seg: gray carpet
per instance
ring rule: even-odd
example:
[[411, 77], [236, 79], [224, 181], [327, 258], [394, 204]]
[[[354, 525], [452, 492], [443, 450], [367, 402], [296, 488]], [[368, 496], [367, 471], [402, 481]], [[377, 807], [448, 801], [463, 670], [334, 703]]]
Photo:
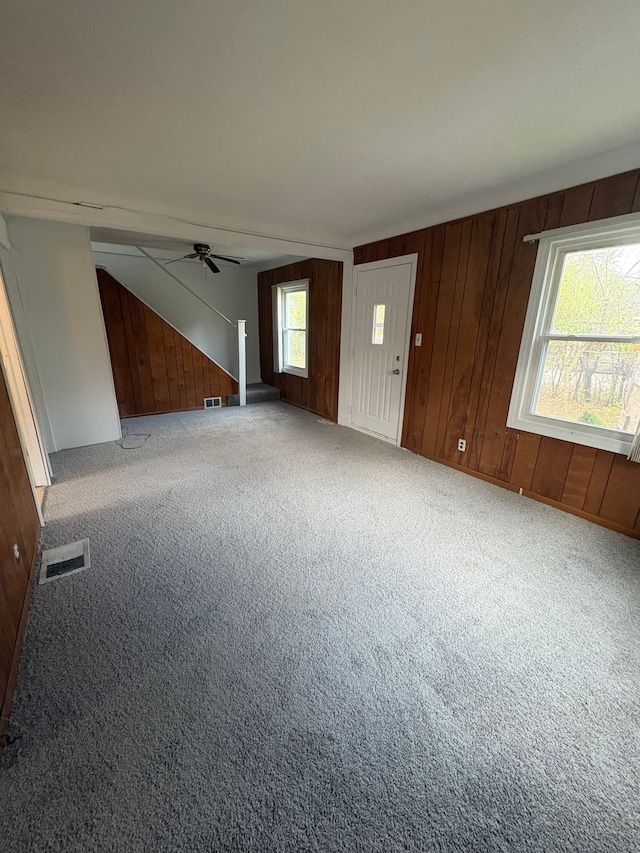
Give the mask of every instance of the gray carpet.
[[545, 851], [638, 851], [640, 847], [640, 543], [279, 403], [131, 420], [124, 450], [117, 443], [61, 452], [53, 460], [57, 481], [47, 494], [45, 548], [90, 536], [93, 566], [87, 571], [35, 588], [8, 745], [0, 773], [0, 849], [7, 851], [358, 851]]

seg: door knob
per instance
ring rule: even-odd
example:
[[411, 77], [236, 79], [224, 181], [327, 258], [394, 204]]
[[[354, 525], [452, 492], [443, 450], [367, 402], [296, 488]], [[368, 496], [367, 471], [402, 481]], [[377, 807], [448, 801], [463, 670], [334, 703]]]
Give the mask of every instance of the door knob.
[[391, 372], [395, 375], [399, 375], [400, 371], [399, 369], [395, 369]]

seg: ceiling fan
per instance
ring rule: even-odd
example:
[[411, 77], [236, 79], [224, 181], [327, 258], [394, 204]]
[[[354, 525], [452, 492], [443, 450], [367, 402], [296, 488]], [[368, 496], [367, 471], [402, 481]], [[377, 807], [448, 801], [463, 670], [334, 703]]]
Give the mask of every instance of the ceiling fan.
[[222, 270], [214, 263], [213, 258], [234, 264], [239, 265], [244, 258], [236, 258], [221, 256], [211, 252], [210, 245], [197, 243], [193, 245], [194, 252], [173, 260], [167, 262], [167, 265], [182, 260], [199, 258], [202, 267], [208, 266], [212, 273], [218, 273]]

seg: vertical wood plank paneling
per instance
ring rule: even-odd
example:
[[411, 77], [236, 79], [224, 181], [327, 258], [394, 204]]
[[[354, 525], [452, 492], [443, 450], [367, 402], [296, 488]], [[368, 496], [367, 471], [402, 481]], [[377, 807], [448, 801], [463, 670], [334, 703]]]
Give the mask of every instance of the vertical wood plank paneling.
[[[127, 342], [128, 365], [133, 397], [133, 406], [120, 410], [120, 415], [125, 416], [144, 411], [140, 377], [137, 360], [136, 344], [128, 296], [128, 291], [121, 287], [119, 292], [121, 309], [121, 314], [123, 321], [125, 338]], [[104, 281], [109, 281], [99, 269], [98, 274], [99, 290], [102, 299], [102, 286]], [[108, 341], [109, 337], [107, 317], [108, 310], [103, 304], [103, 312]], [[111, 346], [109, 342], [110, 355], [112, 366], [114, 357], [111, 353]], [[117, 375], [114, 369], [114, 385], [117, 381]], [[119, 397], [118, 389], [116, 384], [116, 393]], [[125, 372], [125, 366], [122, 371]]]
[[494, 213], [489, 215], [477, 217], [473, 222], [470, 250], [465, 279], [465, 284], [455, 351], [451, 389], [449, 396], [448, 415], [445, 425], [445, 436], [442, 457], [459, 464], [463, 455], [457, 448], [458, 440], [464, 437], [467, 411], [471, 389], [471, 381], [481, 325], [485, 286], [489, 270], [489, 262], [495, 218]]
[[218, 369], [214, 363], [207, 359], [208, 375], [208, 381], [207, 396], [222, 396], [226, 399], [226, 394], [231, 393], [231, 390], [227, 391], [223, 396], [222, 390], [221, 375], [228, 375]]
[[[511, 483], [519, 488], [530, 489], [551, 499], [559, 500], [561, 495], [567, 468], [571, 457], [571, 444], [566, 452], [561, 449], [562, 442], [556, 446], [558, 454], [558, 467], [564, 470], [561, 483], [548, 479], [541, 479], [538, 489], [535, 483], [536, 468], [540, 462], [544, 465], [550, 446], [547, 442], [542, 449], [543, 438], [531, 434], [520, 435], [512, 429], [508, 429], [503, 450], [500, 472], [500, 478]], [[560, 226], [564, 204], [564, 194], [558, 193], [548, 199], [543, 227], [546, 231]], [[533, 265], [530, 272], [531, 279], [533, 275]], [[527, 288], [527, 301], [530, 288]]]
[[[462, 435], [467, 441], [466, 460], [469, 467], [476, 469], [479, 462], [482, 432], [476, 430], [476, 422], [481, 402], [480, 398], [483, 386], [483, 377], [487, 363], [488, 346], [490, 338], [489, 333], [497, 292], [501, 258], [507, 225], [507, 211], [499, 211], [496, 216], [494, 227], [492, 231], [487, 273], [484, 284], [478, 331], [472, 367], [467, 407], [464, 420], [464, 431]], [[486, 410], [483, 425], [486, 420]], [[485, 399], [488, 403], [488, 394]], [[462, 463], [462, 457], [458, 460]]]
[[156, 410], [152, 373], [150, 364], [149, 349], [146, 327], [144, 320], [144, 312], [145, 306], [138, 300], [127, 294], [133, 339], [131, 343], [136, 355], [135, 363], [138, 376], [141, 398], [141, 410], [137, 413], [152, 413]]
[[10, 674], [12, 661], [17, 638], [17, 627], [14, 626], [9, 602], [6, 599], [3, 587], [0, 584], [0, 697], [2, 697], [2, 706], [4, 706]]
[[472, 434], [467, 440], [471, 439], [466, 465], [476, 471], [480, 471], [483, 451], [487, 440], [493, 441], [494, 437], [488, 424], [491, 395], [500, 339], [500, 331], [502, 327], [512, 263], [518, 231], [520, 212], [519, 207], [507, 211], [506, 223], [493, 299], [482, 372], [478, 374], [479, 381], [478, 406]]
[[637, 472], [638, 464], [630, 462], [622, 455], [617, 454], [613, 456], [613, 461], [610, 473], [599, 510], [600, 516], [630, 529], [634, 527], [640, 508], [640, 490], [638, 486]]
[[424, 245], [424, 237], [425, 235], [424, 231], [417, 231], [404, 235], [402, 255], [404, 255], [417, 253], [419, 248]]
[[[504, 468], [503, 452], [507, 434], [506, 421], [530, 286], [536, 254], [536, 246], [522, 241], [526, 234], [541, 231], [544, 224], [547, 208], [546, 200], [537, 199], [521, 206], [518, 228], [508, 284], [502, 322], [498, 335], [497, 351], [479, 470], [492, 477], [499, 478]], [[528, 441], [516, 443], [514, 465], [518, 461], [516, 456], [525, 452], [529, 454], [533, 451]]]
[[[2, 618], [12, 638], [3, 644], [7, 653], [11, 653], [17, 632], [28, 579], [28, 566], [21, 560], [15, 560], [12, 548], [14, 543], [18, 544], [21, 553], [28, 548], [23, 522], [25, 518], [23, 508], [15, 504], [15, 495], [11, 496], [12, 486], [18, 486], [11, 473], [3, 465], [0, 469], [0, 492], [8, 502], [0, 521], [0, 588], [3, 592], [5, 606], [2, 612]], [[6, 446], [3, 439], [0, 442], [0, 450], [4, 455]]]
[[564, 227], [580, 224], [588, 221], [594, 190], [594, 184], [587, 184], [566, 191], [563, 195], [563, 203], [559, 226]]
[[404, 251], [404, 235], [398, 235], [389, 239], [388, 244], [386, 257], [392, 258], [403, 255]]
[[[40, 528], [36, 507], [27, 472], [3, 372], [0, 367], [0, 739], [4, 734], [9, 712], [12, 690], [15, 682], [26, 613], [31, 589], [32, 571], [35, 564]], [[12, 548], [15, 543], [19, 547], [20, 556], [16, 558]]]
[[162, 321], [158, 315], [145, 306], [143, 311], [149, 357], [149, 368], [151, 375], [155, 412], [168, 412], [171, 407], [167, 369], [164, 345], [164, 339], [162, 327]]
[[456, 352], [460, 335], [460, 325], [468, 266], [471, 238], [473, 227], [473, 220], [466, 220], [462, 226], [462, 232], [454, 285], [453, 298], [449, 319], [445, 357], [442, 395], [442, 403], [440, 407], [436, 437], [436, 454], [443, 458], [447, 458], [444, 446], [446, 430], [450, 414], [450, 407], [456, 362]]
[[587, 491], [597, 455], [596, 449], [579, 445], [572, 445], [572, 454], [560, 501], [568, 506], [583, 510]]
[[235, 388], [237, 390], [237, 384], [230, 375], [223, 371], [218, 371], [217, 378], [219, 385], [219, 394], [225, 401], [227, 395], [233, 393]]
[[8, 425], [0, 431], [0, 456], [5, 479], [3, 494], [10, 515], [9, 526], [15, 537], [10, 544], [17, 543], [22, 553], [28, 553], [33, 533], [33, 522], [34, 500], [27, 474], [21, 447], [3, 375], [0, 390], [0, 422]]
[[372, 252], [370, 260], [375, 261], [386, 259], [393, 256], [392, 255], [389, 250], [389, 240], [381, 240], [374, 248]]
[[177, 331], [173, 330], [174, 346], [179, 394], [179, 410], [186, 410], [189, 408], [184, 365], [184, 359], [182, 349], [182, 338]]
[[311, 267], [311, 279], [308, 296], [309, 301], [308, 310], [308, 380], [306, 384], [307, 396], [307, 406], [314, 411], [319, 411], [319, 402], [320, 398], [324, 399], [324, 374], [326, 366], [323, 355], [326, 349], [326, 307], [325, 288], [318, 286], [316, 276], [318, 272], [313, 261]]
[[178, 380], [178, 371], [176, 359], [175, 347], [174, 330], [168, 324], [164, 323], [162, 327], [163, 339], [163, 345], [165, 356], [166, 371], [169, 394], [170, 411], [179, 411], [181, 407], [180, 402], [180, 392]]
[[189, 409], [201, 408], [197, 404], [197, 400], [195, 378], [193, 360], [193, 349], [183, 337], [181, 344], [182, 346], [183, 362], [183, 366], [185, 374], [185, 383], [187, 395], [187, 404]]
[[113, 354], [112, 362], [117, 399], [120, 413], [125, 416], [132, 414], [136, 411], [126, 334], [119, 288], [114, 281], [105, 278], [100, 290], [106, 331], [110, 350]]
[[[120, 414], [123, 417], [203, 408], [203, 397], [222, 396], [222, 403], [226, 406], [226, 394], [237, 392], [237, 382], [114, 279], [105, 270], [97, 270], [99, 287]], [[221, 387], [229, 389], [222, 393]]]
[[431, 370], [425, 413], [425, 420], [421, 446], [424, 453], [435, 455], [440, 414], [444, 399], [443, 393], [446, 367], [446, 357], [449, 338], [449, 329], [454, 302], [456, 278], [462, 238], [462, 223], [454, 223], [446, 228], [445, 234], [441, 275], [441, 284], [438, 293], [432, 349]]
[[[325, 365], [324, 376], [324, 397], [319, 401], [318, 411], [324, 411], [329, 420], [337, 421], [338, 413], [338, 399], [342, 303], [342, 277], [343, 273], [342, 264], [334, 263], [324, 271], [327, 276], [326, 299], [325, 346], [323, 360]], [[322, 277], [322, 269], [315, 269], [314, 278]]]
[[561, 500], [570, 463], [572, 458], [573, 444], [545, 436], [541, 438], [530, 490], [556, 501]]
[[[506, 420], [537, 248], [521, 241], [527, 233], [640, 211], [640, 169], [486, 213], [404, 235], [402, 251], [417, 251], [419, 256], [412, 333], [423, 331], [423, 348], [411, 347], [403, 429], [403, 446], [529, 493], [634, 535], [640, 532], [640, 468], [618, 455], [506, 428]], [[400, 239], [395, 237], [354, 249], [354, 263], [361, 263], [399, 253]], [[459, 454], [456, 448], [458, 436], [467, 439], [467, 451]], [[491, 238], [479, 234], [493, 220]], [[462, 231], [471, 225], [470, 243]]]
[[[330, 420], [337, 421], [339, 363], [342, 293], [342, 263], [314, 258], [276, 269], [263, 272], [258, 275], [258, 294], [261, 372], [263, 381], [280, 388], [281, 399], [301, 407], [309, 409]], [[302, 279], [309, 279], [308, 379], [274, 372], [272, 286]]]
[[612, 178], [606, 179], [597, 183], [594, 189], [592, 201], [589, 213], [589, 221], [596, 221], [600, 219], [630, 213], [638, 183], [638, 173], [628, 173]]
[[614, 455], [606, 451], [598, 450], [596, 456], [585, 498], [585, 501], [583, 509], [587, 512], [594, 515], [599, 515], [602, 502], [611, 472], [614, 459]]
[[[434, 290], [432, 275], [426, 268], [433, 262], [437, 248], [434, 244], [436, 229], [418, 232], [412, 242], [412, 247], [407, 253], [418, 252], [418, 264], [412, 316], [407, 385], [403, 423], [403, 432], [402, 445], [414, 450], [419, 450], [422, 436], [429, 373], [428, 364], [431, 358], [431, 343], [432, 337], [430, 324], [432, 295]], [[423, 334], [421, 347], [415, 347], [415, 337], [417, 333]], [[444, 232], [440, 228], [439, 235]], [[418, 281], [424, 285], [418, 286]]]
[[200, 351], [194, 348], [192, 351], [194, 374], [195, 392], [196, 396], [194, 408], [203, 408], [204, 404], [204, 398], [206, 394], [204, 371], [204, 356]]

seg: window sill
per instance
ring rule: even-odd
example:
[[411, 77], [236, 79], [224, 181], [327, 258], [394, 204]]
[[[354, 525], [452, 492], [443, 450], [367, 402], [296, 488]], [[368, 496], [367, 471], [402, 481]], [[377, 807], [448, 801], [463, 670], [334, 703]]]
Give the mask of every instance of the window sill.
[[632, 439], [632, 435], [612, 430], [607, 430], [587, 425], [581, 425], [563, 421], [531, 415], [507, 419], [507, 427], [512, 429], [519, 430], [612, 452], [627, 455], [629, 451]]
[[281, 372], [287, 374], [295, 376], [306, 379], [308, 378], [308, 371], [286, 366], [283, 366]]

